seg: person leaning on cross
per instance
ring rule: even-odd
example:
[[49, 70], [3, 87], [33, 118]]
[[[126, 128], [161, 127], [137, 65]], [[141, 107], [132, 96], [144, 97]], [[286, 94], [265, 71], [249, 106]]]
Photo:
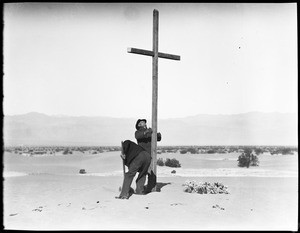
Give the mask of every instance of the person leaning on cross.
[[[147, 128], [147, 123], [146, 119], [138, 119], [135, 126], [136, 130], [135, 133], [135, 137], [137, 141], [138, 145], [145, 149], [151, 156], [151, 146], [152, 132], [153, 132], [151, 128]], [[153, 164], [151, 163], [148, 170], [148, 183], [146, 188], [146, 192], [151, 192], [152, 188], [156, 185], [156, 179], [155, 175], [153, 171]], [[161, 134], [159, 131], [157, 134], [157, 141], [161, 141]]]
[[[122, 150], [121, 156], [125, 164], [128, 168], [128, 172], [125, 173], [122, 187], [120, 195], [115, 198], [122, 199], [128, 199], [133, 193], [143, 195], [141, 194], [145, 194], [144, 186], [146, 179], [146, 175], [151, 162], [151, 158], [150, 154], [146, 152], [144, 148], [129, 140], [125, 140], [127, 141], [122, 142], [122, 146], [121, 150]], [[136, 174], [136, 173], [140, 173], [136, 179], [136, 192], [131, 188], [131, 184]]]

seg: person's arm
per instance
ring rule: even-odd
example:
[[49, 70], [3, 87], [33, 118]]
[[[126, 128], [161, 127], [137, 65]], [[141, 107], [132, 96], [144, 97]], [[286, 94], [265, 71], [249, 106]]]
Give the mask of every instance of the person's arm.
[[124, 161], [126, 157], [124, 153], [123, 155], [122, 152], [120, 156]]
[[152, 129], [150, 128], [143, 131], [141, 130], [137, 130], [135, 133], [135, 137], [137, 140], [145, 138], [151, 137], [152, 131]]
[[157, 141], [161, 141], [161, 133], [159, 131], [157, 134]]
[[135, 137], [138, 141], [139, 140], [144, 138], [144, 131], [137, 130], [135, 133]]

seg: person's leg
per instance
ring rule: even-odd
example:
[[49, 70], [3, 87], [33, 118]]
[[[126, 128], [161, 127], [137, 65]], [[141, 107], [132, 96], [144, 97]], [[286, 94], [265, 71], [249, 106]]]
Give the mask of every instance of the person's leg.
[[144, 186], [146, 179], [146, 175], [144, 175], [141, 177], [136, 182], [136, 192], [134, 193], [139, 194], [144, 194]]
[[130, 191], [131, 187], [130, 187], [134, 177], [136, 177], [135, 176], [139, 169], [139, 161], [135, 159], [131, 162], [131, 163], [129, 167], [127, 174], [126, 172], [124, 178], [121, 192], [119, 197], [122, 198], [129, 198], [132, 193]]
[[123, 182], [122, 189], [120, 195], [120, 197], [124, 197], [129, 198], [130, 194], [130, 192], [129, 194], [131, 184], [133, 179], [135, 175], [130, 174], [126, 173], [125, 172], [125, 176]]
[[151, 172], [147, 174], [148, 176], [148, 182], [146, 188], [145, 193], [149, 193], [153, 191], [153, 189], [156, 185], [157, 181], [156, 176], [152, 170], [151, 171]]
[[148, 177], [148, 181], [147, 186], [145, 192], [145, 193], [149, 193], [153, 191], [154, 187], [155, 187], [157, 182], [157, 178], [153, 171], [154, 169], [153, 167], [154, 165], [151, 160], [151, 163], [148, 169], [147, 175]]
[[150, 165], [151, 159], [151, 158], [150, 154], [145, 151], [139, 154], [139, 158], [141, 158], [141, 165], [139, 170], [139, 174], [136, 180], [136, 194], [144, 194], [144, 186], [146, 179], [147, 172]]

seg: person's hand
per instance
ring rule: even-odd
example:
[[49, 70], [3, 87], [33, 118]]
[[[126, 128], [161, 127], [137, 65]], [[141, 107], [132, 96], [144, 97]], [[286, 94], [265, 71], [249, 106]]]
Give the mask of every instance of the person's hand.
[[157, 135], [157, 140], [160, 141], [161, 141], [162, 137], [161, 138], [161, 133], [159, 131]]
[[152, 133], [153, 132], [151, 128], [149, 128], [148, 127], [147, 132]]
[[122, 154], [120, 155], [123, 160], [125, 160], [125, 154]]
[[146, 135], [148, 133], [152, 134], [150, 133], [152, 133], [152, 129], [150, 128], [149, 128], [144, 131], [144, 135]]

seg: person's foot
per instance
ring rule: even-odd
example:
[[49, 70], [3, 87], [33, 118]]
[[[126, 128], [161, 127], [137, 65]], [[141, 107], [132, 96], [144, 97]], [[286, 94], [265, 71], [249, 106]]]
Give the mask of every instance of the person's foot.
[[135, 194], [140, 195], [145, 195], [146, 194], [145, 189], [146, 191], [146, 187], [145, 184], [142, 188], [138, 187], [136, 189]]
[[129, 197], [133, 194], [135, 193], [133, 188], [130, 187], [129, 193]]
[[128, 199], [130, 197], [124, 196], [117, 196], [114, 198], [119, 199]]
[[117, 199], [129, 199], [129, 198], [133, 193], [134, 195], [134, 189], [130, 187], [130, 189], [127, 195], [122, 195], [114, 197]]
[[145, 195], [149, 193], [151, 193], [151, 189], [149, 189], [148, 185], [145, 185], [144, 187], [143, 194]]
[[143, 194], [145, 194], [145, 195], [150, 193], [153, 192], [152, 188], [153, 190], [153, 186], [151, 189], [151, 186], [147, 186], [149, 185], [145, 186], [144, 187]]

